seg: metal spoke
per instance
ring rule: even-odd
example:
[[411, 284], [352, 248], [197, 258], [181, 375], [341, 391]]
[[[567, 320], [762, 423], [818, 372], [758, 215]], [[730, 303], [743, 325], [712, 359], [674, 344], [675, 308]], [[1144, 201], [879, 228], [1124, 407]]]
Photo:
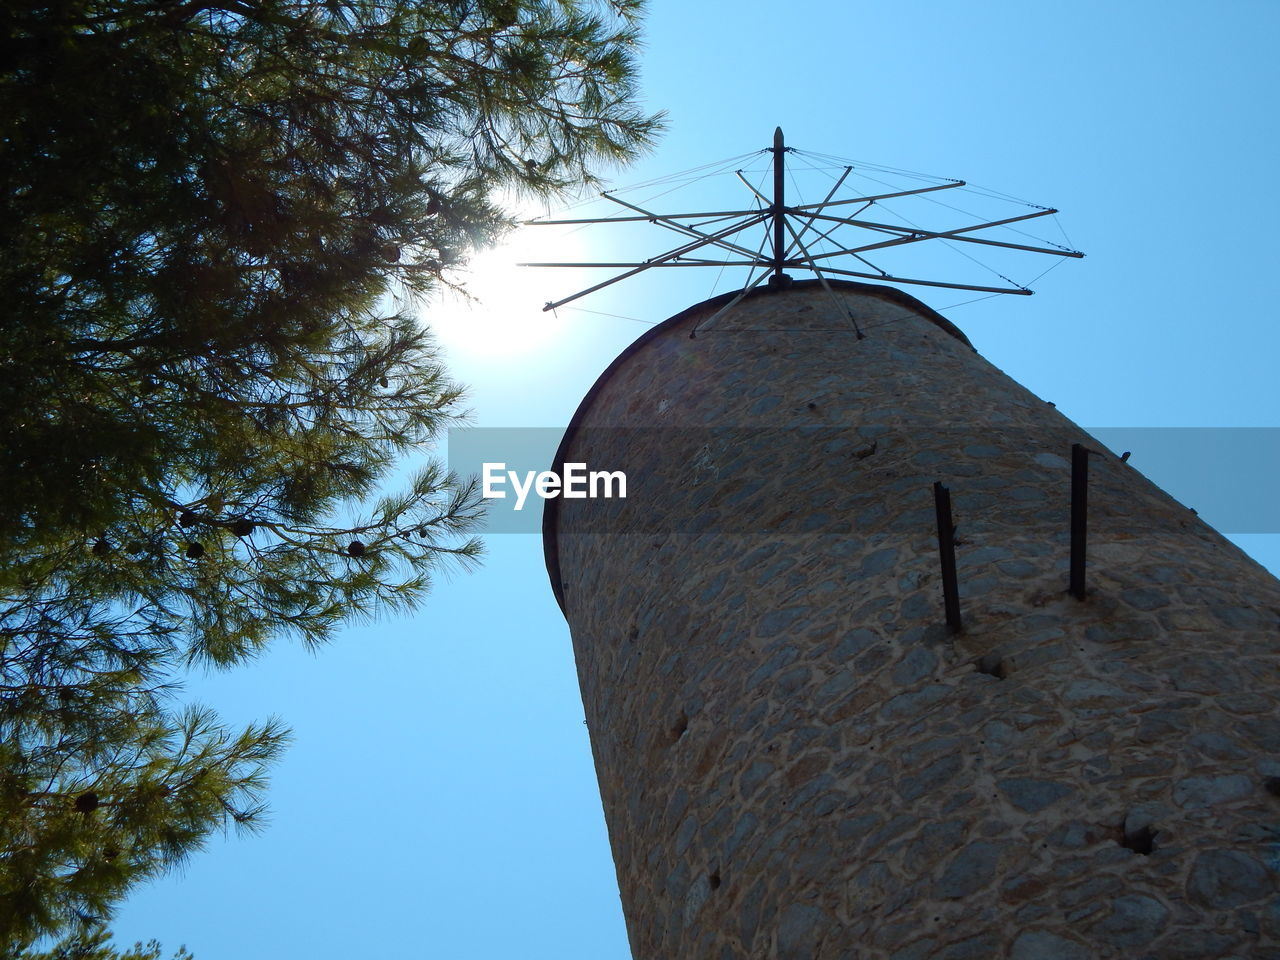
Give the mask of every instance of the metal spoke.
[[765, 203], [771, 205], [772, 201], [751, 184], [743, 175], [743, 171], [737, 170], [734, 175], [758, 198]]
[[[768, 269], [764, 270], [758, 278], [753, 279], [755, 266], [764, 266], [765, 264], [760, 258], [768, 238], [767, 233], [755, 254], [756, 260], [748, 274], [748, 284], [729, 303], [719, 310], [705, 322], [708, 326], [734, 307], [768, 276]], [[690, 333], [690, 340], [695, 338], [702, 321], [696, 321]]]
[[[1056, 211], [1049, 210], [979, 225], [940, 232], [925, 231], [915, 228], [861, 221], [845, 221], [819, 214], [811, 214], [818, 219], [833, 220], [881, 232], [892, 232], [901, 234], [894, 239], [847, 249], [839, 252], [819, 255], [823, 257], [837, 256], [841, 253], [859, 252], [933, 239], [945, 239], [966, 242], [979, 242], [990, 245], [1011, 247], [1017, 249], [1032, 249], [1019, 245], [968, 237], [963, 234], [978, 230], [1047, 215]], [[1036, 251], [1065, 256], [1084, 256], [1078, 252], [1044, 249]]]
[[837, 307], [843, 311], [851, 323], [859, 340], [864, 339], [864, 335], [845, 302], [836, 297], [834, 292], [822, 271], [816, 265], [806, 246], [802, 242], [801, 238], [789, 221], [785, 221], [787, 228], [791, 234], [795, 245], [799, 247], [808, 262], [810, 268], [817, 276], [823, 287]]
[[[824, 204], [831, 200], [835, 193], [843, 183], [853, 169], [851, 166], [846, 166], [843, 172], [839, 178], [823, 200]], [[795, 236], [795, 243], [799, 243], [800, 238], [812, 228], [815, 222], [813, 218], [807, 218], [805, 225], [798, 236]], [[825, 235], [820, 234], [819, 239], [825, 239]], [[791, 248], [789, 247], [787, 252], [790, 253]]]
[[993, 293], [1004, 293], [1022, 295], [1032, 295], [1033, 291], [1021, 287], [1003, 288], [949, 282], [931, 281], [916, 279], [911, 279], [889, 274], [878, 275], [851, 271], [829, 267], [823, 267], [825, 271], [830, 274], [888, 281], [899, 283], [968, 290]]
[[713, 234], [702, 240], [684, 245], [659, 257], [636, 266], [624, 273], [595, 285], [569, 297], [553, 302], [548, 302], [543, 308], [544, 312], [554, 309], [588, 294], [604, 288], [634, 275], [712, 243], [724, 236], [728, 236], [756, 223], [762, 222], [769, 217], [767, 213], [758, 215], [742, 223], [726, 229], [718, 234]]
[[723, 315], [727, 313], [740, 302], [754, 289], [770, 275], [767, 269], [745, 287], [727, 304], [720, 309], [703, 323], [696, 324], [690, 335], [690, 339], [694, 339], [699, 326], [707, 328]]
[[[521, 226], [574, 225], [649, 221], [654, 215], [643, 216], [544, 220], [536, 219], [522, 222]], [[761, 212], [754, 210], [716, 211], [704, 211], [689, 213], [666, 214], [660, 215], [667, 219], [698, 218], [707, 217], [726, 218], [740, 216], [748, 216]], [[608, 199], [617, 199], [605, 194], [601, 194]]]
[[[605, 198], [623, 206], [641, 213], [647, 214], [652, 222], [688, 236], [706, 237], [708, 235], [691, 225], [680, 224], [665, 216], [651, 213], [636, 205], [627, 202], [608, 194], [602, 194]], [[753, 258], [756, 252], [729, 242], [725, 240], [717, 240], [716, 245]]]
[[844, 199], [827, 203], [800, 205], [792, 209], [799, 211], [814, 209], [823, 207], [865, 202], [870, 203], [885, 199], [917, 195], [930, 192], [967, 186], [966, 181], [954, 181], [945, 184], [905, 191], [865, 197]]
[[681, 259], [676, 260], [619, 262], [521, 262], [516, 266], [525, 267], [554, 268], [560, 267], [571, 268], [612, 268], [616, 269], [645, 267], [652, 268], [716, 266], [754, 266], [759, 264], [759, 260], [716, 261], [701, 259]]

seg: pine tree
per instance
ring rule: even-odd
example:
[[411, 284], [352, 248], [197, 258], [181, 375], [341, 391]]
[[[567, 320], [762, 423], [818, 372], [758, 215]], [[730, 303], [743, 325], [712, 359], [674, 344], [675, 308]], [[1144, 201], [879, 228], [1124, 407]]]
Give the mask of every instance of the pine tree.
[[[163, 949], [157, 941], [152, 940], [145, 944], [137, 943], [123, 950], [112, 944], [109, 934], [105, 930], [99, 929], [83, 936], [71, 935], [46, 950], [24, 952], [21, 960], [162, 960]], [[183, 946], [171, 956], [170, 960], [193, 960], [192, 956]]]
[[416, 605], [441, 565], [475, 558], [476, 489], [429, 466], [397, 494], [380, 493], [389, 469], [456, 417], [458, 396], [409, 305], [449, 280], [469, 248], [492, 241], [511, 224], [493, 198], [502, 190], [545, 195], [593, 180], [597, 162], [623, 161], [648, 144], [661, 122], [635, 108], [634, 62], [639, 0], [81, 0], [52, 0], [0, 10], [0, 252], [0, 558], [0, 950], [27, 950], [37, 938], [99, 927], [128, 888], [184, 859], [219, 825], [256, 826], [267, 769], [287, 738], [278, 720], [237, 732], [174, 699], [184, 665], [244, 663], [282, 634], [318, 645], [349, 619]]

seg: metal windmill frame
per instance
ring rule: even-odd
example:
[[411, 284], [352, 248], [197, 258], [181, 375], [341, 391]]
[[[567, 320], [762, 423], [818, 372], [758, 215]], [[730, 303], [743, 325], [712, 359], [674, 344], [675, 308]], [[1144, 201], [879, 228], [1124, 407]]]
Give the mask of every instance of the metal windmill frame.
[[[614, 217], [526, 221], [526, 225], [581, 225], [607, 223], [649, 222], [683, 235], [687, 241], [657, 256], [638, 262], [529, 262], [520, 266], [539, 267], [612, 268], [626, 271], [562, 299], [544, 304], [547, 312], [652, 268], [685, 267], [735, 267], [766, 268], [716, 315], [723, 314], [764, 281], [776, 289], [790, 284], [788, 269], [811, 270], [829, 291], [828, 277], [845, 277], [1000, 294], [1031, 295], [1033, 291], [1024, 286], [1001, 287], [893, 276], [861, 256], [872, 251], [931, 240], [954, 241], [1074, 258], [1083, 258], [1084, 253], [1063, 247], [1044, 247], [974, 236], [975, 232], [1056, 214], [1056, 209], [1036, 206], [1031, 213], [940, 231], [861, 219], [861, 214], [877, 202], [968, 186], [964, 180], [953, 180], [921, 188], [850, 198], [832, 199], [855, 167], [848, 165], [821, 202], [787, 206], [785, 189], [787, 148], [781, 127], [775, 129], [772, 147], [773, 197], [761, 193], [737, 170], [736, 176], [764, 206], [756, 209], [708, 211], [688, 213], [657, 213], [605, 192], [600, 196], [633, 212]], [[810, 248], [818, 240], [829, 240], [841, 226], [856, 227], [884, 235], [884, 240], [815, 253]], [[767, 236], [756, 251], [735, 241], [738, 234], [764, 224]], [[871, 273], [818, 263], [847, 255], [879, 272]], [[709, 247], [737, 259], [718, 259], [692, 255]], [[850, 217], [827, 212], [832, 208], [861, 204]], [[806, 245], [805, 238], [812, 231], [815, 237]]]

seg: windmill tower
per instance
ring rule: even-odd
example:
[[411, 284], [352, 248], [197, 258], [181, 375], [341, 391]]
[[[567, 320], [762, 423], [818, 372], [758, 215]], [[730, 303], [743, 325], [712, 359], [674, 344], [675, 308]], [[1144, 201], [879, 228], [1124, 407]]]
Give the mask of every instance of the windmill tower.
[[[897, 288], [846, 281], [823, 266], [816, 280], [791, 281], [785, 269], [818, 266], [802, 235], [824, 206], [786, 207], [780, 179], [759, 220], [773, 248], [749, 289], [695, 305], [650, 330], [614, 361], [580, 404], [556, 459], [627, 472], [627, 500], [548, 500], [543, 532], [551, 581], [570, 627], [634, 960], [918, 960], [1280, 956], [1280, 582], [1059, 413], [986, 362], [952, 323]], [[780, 172], [786, 151], [779, 134], [772, 149]]]

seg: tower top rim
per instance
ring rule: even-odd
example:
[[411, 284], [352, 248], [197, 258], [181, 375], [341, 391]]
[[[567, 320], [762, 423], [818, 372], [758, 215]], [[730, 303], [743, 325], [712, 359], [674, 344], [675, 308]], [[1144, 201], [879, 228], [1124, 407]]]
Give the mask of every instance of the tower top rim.
[[[743, 295], [741, 291], [730, 291], [692, 305], [645, 331], [621, 351], [599, 376], [583, 397], [571, 418], [557, 448], [551, 468], [552, 472], [561, 473], [567, 448], [574, 436], [581, 421], [599, 393], [622, 364], [649, 342], [699, 312], [718, 309]], [[832, 289], [848, 290], [880, 298], [915, 312], [970, 348], [975, 349], [964, 333], [954, 324], [939, 313], [917, 299], [895, 287], [842, 280], [831, 278], [824, 283]], [[559, 498], [548, 498], [543, 501], [542, 535], [545, 563], [553, 593], [562, 613], [566, 614], [556, 532]], [[783, 288], [760, 287], [745, 294], [749, 298], [785, 295], [790, 292], [823, 287], [824, 281], [819, 279], [793, 280]]]

